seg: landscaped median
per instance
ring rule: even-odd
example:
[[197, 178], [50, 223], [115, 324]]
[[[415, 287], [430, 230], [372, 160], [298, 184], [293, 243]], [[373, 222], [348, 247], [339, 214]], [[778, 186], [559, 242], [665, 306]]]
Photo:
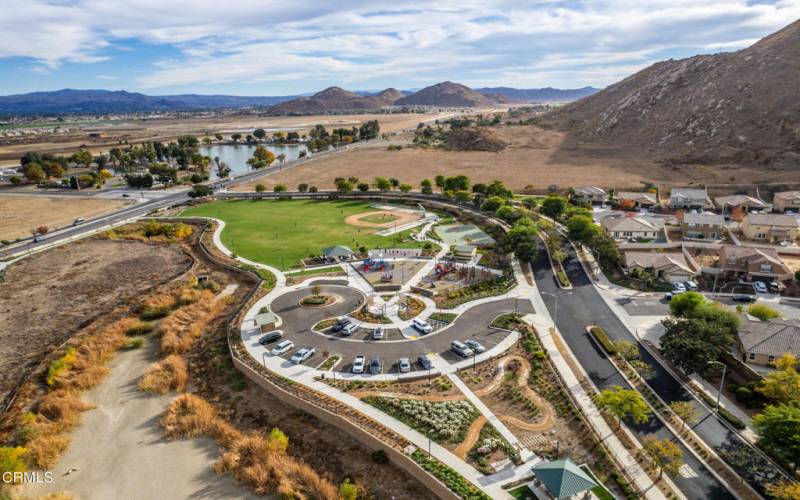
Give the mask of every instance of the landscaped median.
[[417, 449], [409, 456], [425, 470], [430, 473], [447, 486], [450, 490], [461, 498], [467, 500], [492, 500], [491, 497], [473, 485], [458, 473], [438, 460]]

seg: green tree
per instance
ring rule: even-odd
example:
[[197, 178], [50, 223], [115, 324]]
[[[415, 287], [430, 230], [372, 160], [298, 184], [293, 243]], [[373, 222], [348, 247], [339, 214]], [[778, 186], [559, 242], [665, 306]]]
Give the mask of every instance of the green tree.
[[242, 138], [242, 134], [237, 132], [238, 133], [233, 133], [231, 136], [231, 138], [235, 144]]
[[353, 190], [353, 186], [350, 182], [345, 179], [342, 179], [336, 183], [336, 187], [338, 192], [343, 193], [349, 193]]
[[709, 368], [709, 362], [717, 360], [723, 350], [727, 350], [733, 345], [735, 332], [731, 330], [724, 324], [702, 319], [679, 319], [668, 318], [662, 322], [665, 327], [665, 333], [660, 340], [661, 348], [665, 357], [688, 373], [706, 373]]
[[507, 202], [502, 197], [493, 196], [488, 198], [482, 203], [480, 208], [482, 211], [494, 213]]
[[368, 183], [364, 182], [362, 182], [357, 185], [357, 189], [361, 192], [368, 192], [370, 187]]
[[766, 489], [770, 497], [775, 500], [796, 500], [800, 499], [800, 483], [794, 481], [782, 480], [782, 481], [768, 485]]
[[497, 196], [505, 199], [509, 199], [513, 198], [513, 193], [510, 189], [506, 187], [502, 181], [497, 180], [493, 180], [489, 185], [485, 187], [485, 191], [484, 193], [486, 197]]
[[522, 217], [523, 214], [515, 208], [508, 205], [504, 205], [496, 209], [495, 216], [501, 219], [510, 224], [512, 224]]
[[375, 177], [373, 182], [373, 186], [380, 191], [384, 192], [391, 190], [392, 186], [390, 180], [383, 177]]
[[692, 425], [698, 422], [699, 413], [695, 406], [689, 401], [674, 401], [669, 405], [672, 410], [682, 421], [681, 432], [685, 429], [686, 425]]
[[648, 421], [652, 411], [639, 393], [634, 390], [627, 390], [615, 385], [610, 389], [603, 390], [599, 394], [595, 395], [595, 403], [601, 410], [605, 410], [618, 420], [619, 425], [623, 419], [629, 419], [638, 424], [643, 424]]
[[248, 165], [249, 165], [254, 169], [258, 169], [267, 167], [275, 161], [275, 155], [264, 147], [260, 145], [255, 147], [255, 149], [251, 158], [247, 160]]
[[632, 342], [620, 339], [612, 342], [617, 353], [625, 359], [631, 361], [640, 358], [638, 346]]
[[523, 262], [532, 260], [536, 257], [537, 251], [537, 227], [534, 225], [521, 224], [517, 223], [508, 231], [503, 241], [503, 246], [514, 252], [515, 256]]
[[399, 187], [400, 183], [399, 179], [395, 178], [390, 178], [389, 181], [393, 190]]
[[288, 447], [289, 441], [288, 437], [278, 428], [273, 428], [269, 436], [268, 443], [268, 447], [270, 451], [277, 453], [285, 453]]
[[46, 179], [46, 173], [40, 165], [34, 163], [30, 163], [24, 167], [23, 173], [26, 178], [31, 182], [38, 184], [44, 182]]
[[424, 179], [420, 182], [420, 186], [422, 194], [426, 194], [427, 195], [432, 194], [432, 182], [428, 179]]
[[436, 186], [440, 191], [444, 191], [445, 183], [445, 177], [442, 175], [436, 175], [434, 179], [434, 182]]
[[274, 192], [279, 193], [286, 192], [287, 190], [287, 186], [283, 184], [278, 184], [274, 186], [273, 190]]
[[404, 193], [407, 193], [411, 191], [413, 187], [409, 184], [405, 183], [403, 183], [399, 185], [399, 190]]
[[566, 198], [554, 194], [547, 197], [543, 200], [540, 210], [543, 214], [551, 218], [558, 218], [565, 210], [567, 203]]
[[600, 228], [593, 221], [591, 216], [577, 215], [572, 215], [567, 221], [566, 226], [567, 226], [570, 239], [584, 244], [588, 244], [593, 241], [600, 232]]
[[785, 353], [782, 357], [777, 360], [775, 364], [776, 369], [768, 373], [761, 381], [756, 390], [763, 395], [774, 402], [787, 404], [791, 403], [800, 404], [800, 374], [797, 370], [798, 364], [797, 358], [790, 353]]
[[770, 450], [782, 459], [789, 463], [794, 464], [795, 470], [800, 460], [800, 407], [796, 404], [768, 405], [764, 411], [753, 419], [753, 425], [759, 436], [759, 443], [764, 447]]
[[307, 183], [300, 183], [297, 188], [299, 192], [303, 193], [307, 192], [309, 187]]
[[683, 460], [681, 450], [674, 442], [669, 439], [659, 439], [654, 435], [650, 435], [643, 438], [642, 442], [643, 452], [653, 464], [659, 469], [659, 480], [665, 471], [669, 476], [675, 476], [683, 465]]
[[266, 136], [266, 131], [262, 128], [258, 128], [254, 130], [253, 135], [253, 136], [259, 140], [263, 140]]
[[255, 191], [258, 193], [262, 193], [266, 191], [266, 187], [264, 184], [260, 183], [257, 183], [255, 187]]
[[93, 157], [90, 151], [85, 149], [80, 149], [71, 155], [70, 160], [74, 163], [82, 166], [88, 168], [91, 164], [93, 160]]
[[696, 292], [688, 291], [673, 297], [670, 301], [669, 306], [671, 314], [676, 317], [691, 317], [699, 307], [706, 305], [706, 298], [701, 294]]
[[464, 175], [458, 175], [456, 176], [447, 177], [444, 181], [444, 190], [456, 192], [457, 191], [469, 191], [470, 187], [470, 181], [468, 177]]
[[350, 482], [349, 478], [347, 478], [341, 484], [338, 492], [340, 500], [357, 500], [358, 496], [358, 486]]

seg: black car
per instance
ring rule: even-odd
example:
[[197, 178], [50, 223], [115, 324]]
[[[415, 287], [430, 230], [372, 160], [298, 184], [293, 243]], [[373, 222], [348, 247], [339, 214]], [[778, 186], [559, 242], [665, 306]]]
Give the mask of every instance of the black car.
[[741, 294], [743, 295], [734, 295], [731, 299], [735, 302], [751, 303], [756, 301], [756, 297], [751, 295], [747, 295]]
[[277, 330], [268, 333], [259, 339], [259, 343], [262, 345], [266, 345], [277, 341], [282, 338], [282, 332]]
[[332, 329], [335, 333], [341, 330], [346, 326], [352, 322], [351, 318], [344, 317], [342, 318], [341, 318], [333, 325]]
[[432, 368], [432, 364], [430, 360], [429, 360], [427, 356], [422, 355], [418, 357], [417, 361], [424, 370], [429, 370]]

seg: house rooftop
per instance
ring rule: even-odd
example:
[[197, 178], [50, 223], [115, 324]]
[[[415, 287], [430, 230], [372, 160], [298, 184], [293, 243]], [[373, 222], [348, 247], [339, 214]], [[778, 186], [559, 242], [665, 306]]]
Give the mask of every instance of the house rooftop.
[[656, 219], [646, 219], [642, 217], [631, 217], [626, 215], [617, 217], [606, 217], [601, 220], [601, 225], [610, 231], [657, 231], [663, 228], [663, 221]]
[[587, 187], [580, 187], [574, 188], [575, 193], [581, 194], [600, 195], [605, 195], [606, 191], [598, 187], [589, 186]]
[[733, 195], [729, 196], [715, 197], [715, 202], [719, 207], [730, 206], [740, 206], [745, 205], [751, 207], [757, 207], [762, 208], [766, 207], [766, 203], [759, 199], [746, 195]]
[[694, 273], [682, 252], [667, 253], [665, 252], [629, 251], [625, 253], [626, 268], [632, 267], [651, 268], [655, 270], [675, 270], [679, 269], [689, 273]]
[[645, 200], [655, 204], [656, 202], [656, 197], [654, 193], [644, 192], [635, 192], [621, 191], [616, 193], [617, 199], [622, 200]]
[[336, 246], [327, 247], [322, 250], [323, 255], [326, 257], [347, 257], [353, 254], [353, 251], [349, 247], [340, 245], [334, 245]]
[[744, 351], [778, 357], [787, 352], [800, 357], [800, 321], [796, 320], [786, 321], [757, 321], [748, 319], [744, 321], [738, 330], [738, 335]]
[[774, 200], [779, 200], [777, 199], [783, 200], [800, 199], [800, 191], [787, 191], [785, 192], [779, 192], [774, 194]]
[[712, 225], [723, 226], [725, 223], [724, 216], [712, 213], [683, 213], [683, 221], [688, 224], [693, 224]]
[[276, 315], [272, 312], [259, 313], [261, 314], [256, 315], [255, 320], [256, 325], [261, 326], [276, 323]]
[[556, 461], [541, 463], [531, 468], [532, 470], [554, 498], [560, 499], [572, 497], [596, 487], [597, 483], [583, 470], [569, 458], [565, 458]]
[[781, 227], [794, 228], [800, 227], [800, 217], [791, 215], [764, 213], [751, 213], [746, 216], [744, 220], [753, 225], [764, 225]]

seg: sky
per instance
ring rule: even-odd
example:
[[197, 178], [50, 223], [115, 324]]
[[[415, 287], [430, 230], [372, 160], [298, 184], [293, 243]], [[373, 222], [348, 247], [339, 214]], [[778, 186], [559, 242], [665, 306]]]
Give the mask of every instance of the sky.
[[298, 95], [337, 85], [351, 90], [414, 89], [449, 79], [472, 87], [509, 86], [517, 88], [607, 86], [659, 60], [738, 50], [800, 18], [800, 0], [619, 0], [411, 1], [351, 0], [347, 2], [294, 0], [0, 0], [0, 95], [69, 88], [125, 90], [157, 95], [184, 93], [251, 95]]

